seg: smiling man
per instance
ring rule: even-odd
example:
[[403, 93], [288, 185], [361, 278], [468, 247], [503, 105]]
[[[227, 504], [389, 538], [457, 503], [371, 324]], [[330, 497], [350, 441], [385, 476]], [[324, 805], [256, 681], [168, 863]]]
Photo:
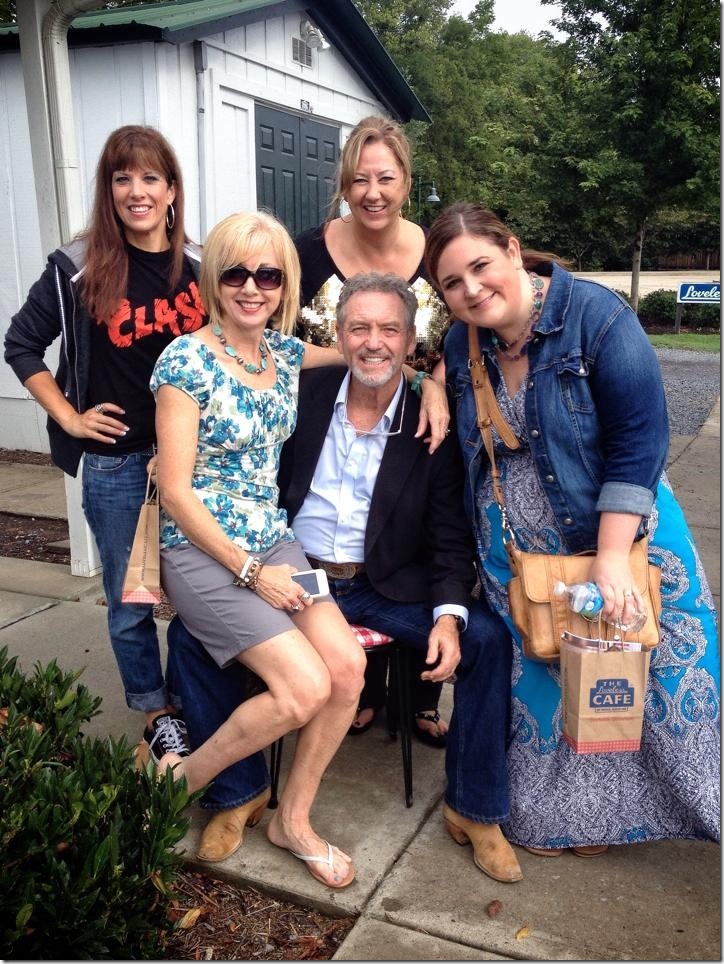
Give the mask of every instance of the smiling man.
[[[331, 365], [301, 374], [297, 427], [283, 449], [279, 473], [280, 501], [312, 567], [326, 571], [331, 593], [347, 620], [393, 637], [426, 658], [422, 678], [440, 682], [456, 672], [454, 705], [446, 749], [447, 803], [455, 810], [479, 821], [473, 848], [477, 866], [496, 880], [510, 883], [523, 877], [516, 857], [497, 824], [508, 811], [506, 744], [510, 712], [511, 647], [509, 637], [501, 638], [490, 613], [470, 596], [475, 581], [473, 541], [462, 505], [462, 460], [453, 434], [431, 455], [423, 439], [415, 436], [421, 402], [402, 376], [402, 365], [414, 346], [417, 298], [407, 282], [395, 275], [357, 274], [345, 282], [337, 304], [337, 345], [350, 370]], [[201, 804], [217, 811], [202, 833], [199, 858], [222, 861], [241, 845], [246, 827], [257, 822], [259, 794], [269, 783], [262, 752], [219, 774]], [[197, 746], [213, 732], [215, 712], [226, 713], [225, 699], [238, 699], [238, 683], [204, 657], [198, 644], [175, 619], [169, 627], [169, 667], [178, 669], [178, 685], [192, 745]], [[212, 692], [220, 708], [211, 707], [207, 695]]]

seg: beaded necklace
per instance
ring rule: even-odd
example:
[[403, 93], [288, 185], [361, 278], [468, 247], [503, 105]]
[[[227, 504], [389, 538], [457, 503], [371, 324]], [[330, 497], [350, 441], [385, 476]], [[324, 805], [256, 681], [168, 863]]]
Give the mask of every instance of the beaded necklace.
[[268, 364], [267, 360], [268, 350], [263, 337], [261, 339], [259, 344], [260, 362], [259, 366], [245, 362], [233, 346], [227, 344], [227, 340], [219, 323], [214, 323], [211, 328], [212, 332], [219, 340], [223, 347], [226, 354], [235, 360], [237, 364], [241, 365], [246, 372], [250, 374], [257, 375], [262, 373], [267, 370]]
[[[529, 316], [522, 330], [513, 340], [508, 342], [504, 340], [493, 330], [491, 340], [494, 347], [510, 361], [515, 361], [527, 354], [529, 344], [534, 334], [533, 329], [540, 317], [543, 301], [543, 292], [544, 282], [535, 272], [529, 271], [528, 275], [530, 280], [533, 294], [533, 300]], [[519, 351], [513, 355], [509, 354], [510, 349], [520, 342], [523, 336], [527, 336]]]

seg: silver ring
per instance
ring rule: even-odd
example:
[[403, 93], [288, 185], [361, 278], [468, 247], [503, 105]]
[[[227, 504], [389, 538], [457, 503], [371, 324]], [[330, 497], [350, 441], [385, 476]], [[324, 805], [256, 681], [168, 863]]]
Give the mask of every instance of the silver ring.
[[302, 607], [297, 604], [294, 604], [289, 607], [291, 611], [296, 612], [300, 611]]
[[311, 598], [311, 594], [307, 591], [306, 591], [302, 594], [301, 599], [305, 601], [309, 600]]
[[95, 410], [98, 414], [103, 415], [105, 414], [105, 410], [102, 404], [98, 403], [100, 404], [95, 405]]
[[625, 590], [623, 593], [624, 598], [632, 597], [634, 593], [630, 590]]

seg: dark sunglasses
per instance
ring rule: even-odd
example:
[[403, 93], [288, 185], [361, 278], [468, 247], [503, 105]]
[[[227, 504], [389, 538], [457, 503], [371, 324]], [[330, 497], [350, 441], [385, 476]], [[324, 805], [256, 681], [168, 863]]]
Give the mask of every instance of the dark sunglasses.
[[281, 286], [284, 275], [280, 268], [260, 266], [253, 272], [241, 264], [227, 269], [220, 274], [220, 281], [228, 286], [237, 287], [242, 287], [250, 276], [258, 288], [264, 290], [274, 290]]

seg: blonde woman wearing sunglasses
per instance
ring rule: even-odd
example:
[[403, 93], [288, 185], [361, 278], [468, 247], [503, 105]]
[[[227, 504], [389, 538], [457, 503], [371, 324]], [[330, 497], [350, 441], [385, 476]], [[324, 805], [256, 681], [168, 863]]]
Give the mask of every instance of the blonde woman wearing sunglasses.
[[[184, 759], [170, 752], [160, 762], [186, 778], [191, 791], [204, 786], [222, 770], [293, 730], [299, 730], [293, 762], [277, 809], [267, 827], [268, 840], [304, 861], [311, 874], [327, 887], [340, 888], [352, 883], [355, 872], [350, 856], [320, 837], [310, 824], [310, 811], [322, 776], [353, 719], [363, 680], [365, 655], [331, 597], [312, 598], [291, 576], [310, 567], [278, 504], [277, 475], [281, 446], [295, 428], [299, 369], [342, 362], [336, 350], [309, 345], [290, 335], [298, 315], [300, 269], [295, 247], [282, 224], [265, 213], [232, 214], [213, 229], [207, 240], [201, 264], [201, 295], [209, 316], [209, 325], [193, 335], [180, 337], [160, 356], [150, 383], [157, 397], [158, 479], [163, 510], [161, 533], [163, 584], [183, 622], [221, 668], [237, 661], [264, 680], [267, 690], [243, 702], [207, 741]], [[435, 439], [444, 437], [447, 414], [434, 416]], [[259, 797], [254, 819], [260, 818], [269, 795], [266, 791]]]

